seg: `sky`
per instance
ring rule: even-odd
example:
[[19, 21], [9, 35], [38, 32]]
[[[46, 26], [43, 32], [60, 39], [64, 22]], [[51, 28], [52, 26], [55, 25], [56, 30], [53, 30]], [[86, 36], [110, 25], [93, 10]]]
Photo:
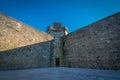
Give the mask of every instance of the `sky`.
[[61, 22], [63, 26], [67, 26], [69, 30], [69, 32], [72, 32], [85, 26], [102, 19], [115, 13], [120, 12], [120, 0], [0, 0], [0, 12], [1, 12], [18, 20], [33, 27], [37, 29], [45, 32], [46, 31], [46, 27], [53, 25], [53, 22]]

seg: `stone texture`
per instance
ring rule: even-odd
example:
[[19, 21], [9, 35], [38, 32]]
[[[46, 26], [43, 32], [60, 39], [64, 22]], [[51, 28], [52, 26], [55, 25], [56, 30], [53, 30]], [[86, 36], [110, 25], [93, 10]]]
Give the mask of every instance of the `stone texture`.
[[113, 15], [104, 19], [89, 25], [83, 28], [78, 30], [71, 33], [67, 36], [66, 37], [64, 47], [64, 61], [63, 61], [65, 66], [68, 67], [76, 67], [91, 68], [114, 69], [120, 69], [120, 13]]
[[48, 34], [49, 34], [54, 37], [53, 44], [54, 50], [53, 48], [52, 61], [52, 66], [62, 66], [62, 60], [63, 54], [62, 47], [61, 43], [62, 45], [62, 37], [65, 37], [67, 35], [68, 31], [67, 27], [63, 26], [62, 25], [60, 22], [56, 22], [52, 25], [54, 26], [48, 26], [47, 30], [46, 30]]
[[53, 36], [51, 36], [47, 34], [37, 30], [25, 24], [23, 24], [23, 23], [16, 20], [1, 13], [0, 14], [0, 51], [3, 51], [16, 48], [24, 46], [33, 44], [42, 42], [50, 40], [54, 39], [51, 37]]
[[25, 24], [14, 19], [3, 14], [0, 14], [0, 69], [18, 69], [25, 68], [42, 67], [46, 67], [50, 66], [50, 58], [52, 50], [51, 48], [51, 44], [52, 44], [51, 40], [53, 40], [53, 37], [47, 34], [37, 30]]
[[[71, 67], [93, 68], [106, 69], [120, 69], [120, 36], [119, 38], [120, 32], [120, 13], [116, 14], [99, 21], [89, 25], [81, 29], [79, 29], [67, 35], [66, 36], [67, 30], [63, 29], [65, 28], [60, 28], [60, 24], [56, 27], [54, 27], [58, 24], [53, 25], [55, 26], [48, 27], [48, 30], [47, 30], [50, 35], [34, 29], [31, 27], [7, 16], [3, 14], [0, 14], [0, 69], [21, 69], [26, 68], [45, 67], [56, 66], [56, 58], [60, 58], [60, 66]], [[60, 56], [55, 54], [63, 54]], [[53, 39], [54, 36], [54, 41]]]
[[4, 51], [0, 52], [0, 69], [18, 69], [29, 68], [44, 67], [50, 67], [51, 55], [51, 49], [52, 51], [51, 47], [52, 45], [51, 41], [47, 41], [49, 42], [43, 42], [35, 44], [22, 47], [6, 51]]

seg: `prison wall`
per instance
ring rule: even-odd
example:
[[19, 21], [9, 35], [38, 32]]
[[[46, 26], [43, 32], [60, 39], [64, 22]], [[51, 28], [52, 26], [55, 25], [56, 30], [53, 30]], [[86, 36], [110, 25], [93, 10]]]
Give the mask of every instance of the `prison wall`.
[[53, 39], [53, 37], [47, 34], [32, 27], [26, 24], [24, 24], [24, 23], [17, 20], [2, 13], [0, 13], [0, 51], [3, 51], [12, 49], [25, 46], [28, 45], [29, 45], [42, 42], [48, 41]]
[[50, 67], [51, 59], [52, 42], [50, 41], [46, 41], [48, 42], [43, 42], [30, 45], [29, 45], [22, 47], [17, 48], [6, 51], [1, 51], [0, 54], [0, 68], [1, 70], [8, 69], [18, 69], [33, 68], [48, 67]]
[[64, 44], [64, 59], [63, 57], [64, 66], [69, 67], [87, 68], [91, 68], [108, 69], [120, 69], [120, 13], [116, 13], [118, 14], [115, 14], [106, 18], [91, 24], [82, 28], [71, 33], [66, 36]]
[[22, 69], [27, 68], [44, 67], [48, 67], [50, 66], [51, 50], [52, 52], [51, 46], [53, 38], [52, 36], [48, 35], [48, 34], [41, 31], [35, 29], [28, 25], [24, 24], [24, 23], [12, 18], [8, 16], [3, 14], [4, 13], [0, 13], [0, 69]]

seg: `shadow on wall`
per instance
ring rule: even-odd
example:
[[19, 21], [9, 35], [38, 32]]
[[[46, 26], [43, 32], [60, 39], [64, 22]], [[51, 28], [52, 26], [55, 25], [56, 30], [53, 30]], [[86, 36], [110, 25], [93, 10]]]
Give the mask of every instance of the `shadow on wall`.
[[50, 41], [48, 41], [34, 44], [30, 45], [29, 45], [22, 47], [17, 48], [5, 51], [1, 51], [0, 54], [0, 68], [1, 70], [6, 69], [18, 69], [29, 68], [44, 67], [50, 67], [51, 60], [49, 59], [51, 59], [50, 55], [51, 57], [52, 45], [52, 40]]

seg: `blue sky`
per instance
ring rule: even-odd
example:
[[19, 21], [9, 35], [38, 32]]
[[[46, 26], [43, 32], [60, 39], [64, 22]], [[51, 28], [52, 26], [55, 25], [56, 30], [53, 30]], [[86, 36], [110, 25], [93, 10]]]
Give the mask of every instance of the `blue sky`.
[[67, 26], [69, 30], [69, 32], [71, 32], [75, 30], [83, 27], [87, 25], [97, 21], [108, 16], [118, 12], [120, 12], [120, 0], [0, 0], [0, 12], [1, 12], [10, 16], [27, 24], [45, 32], [46, 31], [46, 27], [52, 25], [54, 21], [55, 22], [62, 22], [63, 26]]

